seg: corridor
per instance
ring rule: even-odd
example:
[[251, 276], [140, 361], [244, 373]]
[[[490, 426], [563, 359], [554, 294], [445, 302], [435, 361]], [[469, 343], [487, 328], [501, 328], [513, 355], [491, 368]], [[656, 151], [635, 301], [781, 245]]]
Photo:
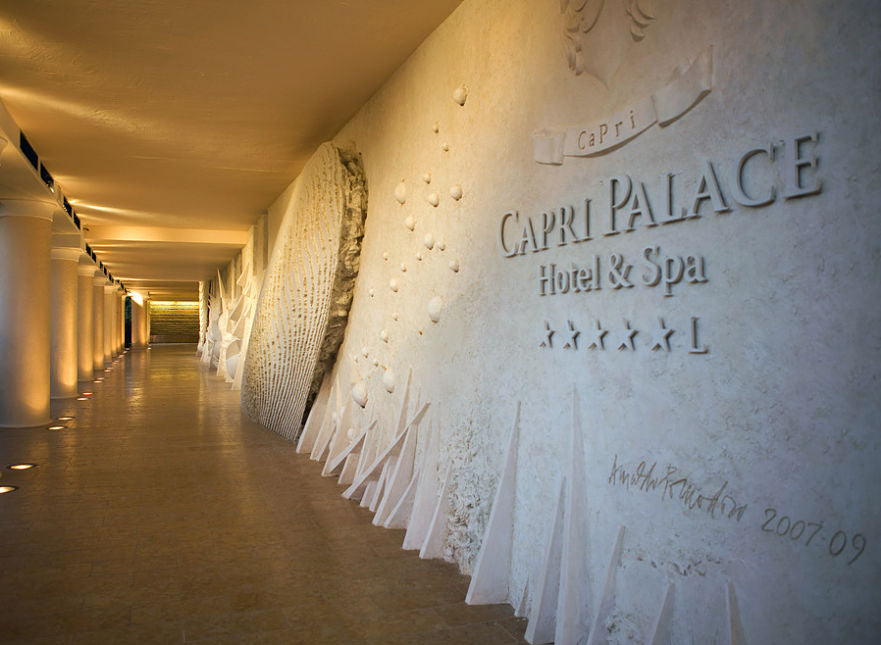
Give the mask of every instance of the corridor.
[[[241, 415], [238, 393], [201, 365], [191, 345], [161, 345], [124, 354], [100, 383], [91, 383], [84, 400], [52, 401], [52, 416], [63, 429], [0, 430], [1, 484], [20, 487], [0, 497], [0, 643], [422, 643], [520, 643], [526, 622], [515, 618], [509, 605], [469, 607], [463, 603], [469, 580], [448, 563], [420, 560], [414, 552], [400, 550], [403, 532], [372, 527], [370, 512], [340, 497], [336, 480], [320, 478], [321, 465], [295, 453], [293, 445]], [[11, 471], [6, 466], [26, 462], [38, 464], [33, 470]]]

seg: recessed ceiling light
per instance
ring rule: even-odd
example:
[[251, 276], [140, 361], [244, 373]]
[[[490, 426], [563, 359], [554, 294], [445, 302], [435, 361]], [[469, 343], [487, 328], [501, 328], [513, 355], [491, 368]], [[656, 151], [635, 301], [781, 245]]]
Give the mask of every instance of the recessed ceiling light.
[[54, 425], [48, 427], [48, 430], [55, 431], [61, 430], [65, 429], [65, 426], [61, 425]]
[[64, 416], [58, 418], [58, 421], [70, 421], [74, 419], [74, 417], [72, 416]]
[[0, 494], [12, 492], [18, 489], [18, 487], [16, 486], [7, 485], [4, 485], [0, 486]]
[[93, 392], [89, 391], [85, 392], [82, 392], [81, 395], [84, 396], [89, 396], [93, 394]]
[[81, 397], [77, 397], [77, 399], [75, 400], [82, 401], [86, 401], [90, 400], [86, 397], [82, 396]]
[[36, 464], [30, 463], [20, 463], [18, 464], [14, 464], [7, 466], [8, 469], [13, 470], [28, 470], [36, 467]]

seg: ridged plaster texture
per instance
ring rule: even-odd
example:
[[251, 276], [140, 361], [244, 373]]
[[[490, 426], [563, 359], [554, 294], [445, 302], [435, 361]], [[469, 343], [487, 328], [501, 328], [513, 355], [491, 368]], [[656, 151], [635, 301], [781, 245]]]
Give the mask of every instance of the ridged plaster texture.
[[242, 386], [243, 407], [252, 418], [288, 438], [296, 439], [308, 399], [316, 394], [325, 372], [332, 364], [343, 337], [355, 280], [358, 273], [360, 248], [367, 205], [366, 187], [358, 155], [327, 143], [320, 147], [299, 177], [278, 235], [257, 306], [244, 367]]
[[[472, 573], [505, 460], [517, 404], [521, 404], [510, 527], [491, 538], [512, 547], [502, 594], [529, 623], [534, 642], [872, 642], [879, 634], [880, 521], [874, 492], [880, 489], [877, 384], [881, 367], [878, 220], [881, 166], [877, 145], [880, 21], [871, 2], [581, 2], [485, 0], [463, 3], [341, 131], [334, 143], [359, 150], [372, 194], [345, 338], [328, 381], [329, 396], [314, 408], [314, 458], [334, 456], [370, 427], [358, 453], [375, 456], [398, 445], [400, 408], [430, 401], [413, 459], [422, 474], [408, 525], [409, 539], [427, 498], [442, 526], [438, 553]], [[249, 353], [243, 403], [266, 424], [290, 437], [297, 435], [318, 336], [303, 351], [291, 339], [301, 269], [316, 253], [297, 244], [288, 219], [305, 188], [305, 174], [269, 209], [268, 228], [279, 231]], [[640, 123], [638, 136], [583, 157], [576, 145]], [[584, 288], [563, 293], [564, 277], [541, 296], [541, 272], [574, 270]], [[371, 504], [391, 468], [383, 466], [363, 490], [362, 504]], [[319, 317], [328, 307], [326, 278], [306, 310]], [[547, 224], [570, 206], [576, 219], [568, 231]], [[412, 399], [404, 406], [404, 383], [412, 371]], [[336, 208], [341, 196], [320, 197]]]

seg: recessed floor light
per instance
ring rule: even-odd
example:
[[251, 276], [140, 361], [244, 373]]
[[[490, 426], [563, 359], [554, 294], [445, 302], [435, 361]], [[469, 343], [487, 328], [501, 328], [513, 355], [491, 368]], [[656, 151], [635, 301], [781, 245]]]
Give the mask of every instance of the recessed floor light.
[[61, 425], [54, 425], [48, 427], [48, 430], [55, 431], [61, 430], [65, 429], [65, 426]]
[[86, 397], [82, 396], [81, 397], [77, 397], [77, 399], [75, 400], [82, 401], [86, 401], [90, 400]]
[[82, 392], [81, 395], [84, 396], [89, 396], [93, 394], [93, 392], [89, 391], [87, 392]]
[[64, 416], [58, 418], [58, 421], [70, 421], [74, 419], [74, 417], [72, 416]]
[[7, 485], [4, 485], [0, 486], [0, 494], [12, 492], [18, 489], [18, 487], [16, 486]]
[[38, 464], [28, 463], [20, 463], [18, 464], [14, 464], [7, 466], [8, 469], [13, 470], [28, 470], [34, 468]]

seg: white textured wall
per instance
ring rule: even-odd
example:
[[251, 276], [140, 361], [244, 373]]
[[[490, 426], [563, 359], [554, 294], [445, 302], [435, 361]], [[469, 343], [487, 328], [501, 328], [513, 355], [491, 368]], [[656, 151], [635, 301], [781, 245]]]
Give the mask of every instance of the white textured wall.
[[[358, 270], [358, 254], [363, 233], [363, 207], [367, 205], [359, 167], [356, 180], [338, 148], [324, 143], [307, 163], [288, 202], [258, 302], [244, 366], [242, 385], [244, 407], [251, 417], [288, 438], [296, 438], [309, 394], [316, 392], [320, 377], [316, 372], [335, 353], [341, 339], [351, 297], [352, 281]], [[328, 337], [336, 339], [328, 348]]]
[[[371, 197], [361, 260], [347, 334], [334, 371], [337, 383], [366, 382], [368, 403], [354, 412], [355, 425], [391, 415], [409, 369], [441, 432], [440, 471], [452, 464], [451, 513], [445, 554], [470, 572], [482, 537], [518, 400], [523, 401], [514, 511], [510, 598], [514, 606], [533, 614], [561, 473], [569, 471], [573, 388], [582, 408], [579, 522], [579, 597], [591, 622], [599, 614], [608, 642], [650, 642], [656, 626], [674, 642], [869, 642], [879, 634], [877, 581], [881, 578], [881, 519], [874, 493], [881, 489], [878, 434], [881, 301], [879, 225], [879, 21], [872, 2], [608, 2], [580, 58], [586, 72], [576, 77], [567, 65], [559, 0], [485, 0], [464, 2], [335, 138], [362, 153]], [[601, 121], [660, 90], [678, 67], [712, 48], [713, 90], [689, 112], [665, 127], [653, 126], [632, 141], [602, 155], [543, 165], [533, 161], [533, 132]], [[673, 173], [677, 210], [695, 196], [707, 159], [713, 163], [729, 211], [715, 213], [710, 199], [692, 221], [650, 228], [644, 215], [633, 232], [608, 236], [610, 178], [625, 175], [645, 185], [651, 207], [660, 212], [663, 179]], [[513, 210], [540, 223], [542, 213], [568, 205], [580, 209], [592, 200], [592, 241], [504, 258], [497, 241], [502, 215]], [[704, 257], [707, 283], [649, 288], [642, 283], [644, 249], [659, 246], [663, 255]], [[590, 267], [597, 256], [603, 264], [601, 291], [539, 296], [539, 266]], [[821, 179], [821, 193], [786, 200], [785, 149], [795, 136], [819, 132], [817, 144], [805, 141], [803, 155], [820, 157], [817, 168], [804, 168], [800, 186]], [[760, 155], [748, 163], [747, 186], [755, 194], [776, 185], [774, 203], [752, 209], [733, 200], [733, 176], [744, 152], [771, 145], [775, 163]], [[268, 212], [268, 235], [287, 256], [301, 248], [280, 221], [299, 187], [294, 184]], [[301, 276], [269, 267], [263, 304], [290, 307], [280, 294]], [[276, 356], [297, 357], [288, 329], [269, 328], [271, 313], [257, 319]], [[612, 253], [632, 260], [634, 288], [614, 289], [607, 274]], [[652, 10], [641, 40], [620, 40], [631, 24], [624, 7]], [[263, 376], [246, 401], [288, 396], [286, 386]], [[661, 317], [673, 333], [669, 352], [651, 349]], [[603, 350], [588, 348], [597, 319], [608, 332]], [[617, 350], [625, 326], [636, 328], [633, 349]], [[702, 354], [690, 353], [693, 317], [698, 322]], [[264, 418], [293, 432], [299, 407], [284, 419]], [[625, 526], [621, 554], [607, 574], [620, 526]], [[431, 301], [442, 302], [438, 323], [427, 315]], [[389, 394], [382, 377], [392, 370], [398, 388]], [[469, 90], [463, 107], [452, 98], [462, 84]], [[724, 486], [725, 513], [711, 499]], [[614, 62], [615, 42], [630, 47]], [[452, 186], [462, 186], [462, 199], [451, 199]], [[673, 605], [660, 612], [669, 589]]]

